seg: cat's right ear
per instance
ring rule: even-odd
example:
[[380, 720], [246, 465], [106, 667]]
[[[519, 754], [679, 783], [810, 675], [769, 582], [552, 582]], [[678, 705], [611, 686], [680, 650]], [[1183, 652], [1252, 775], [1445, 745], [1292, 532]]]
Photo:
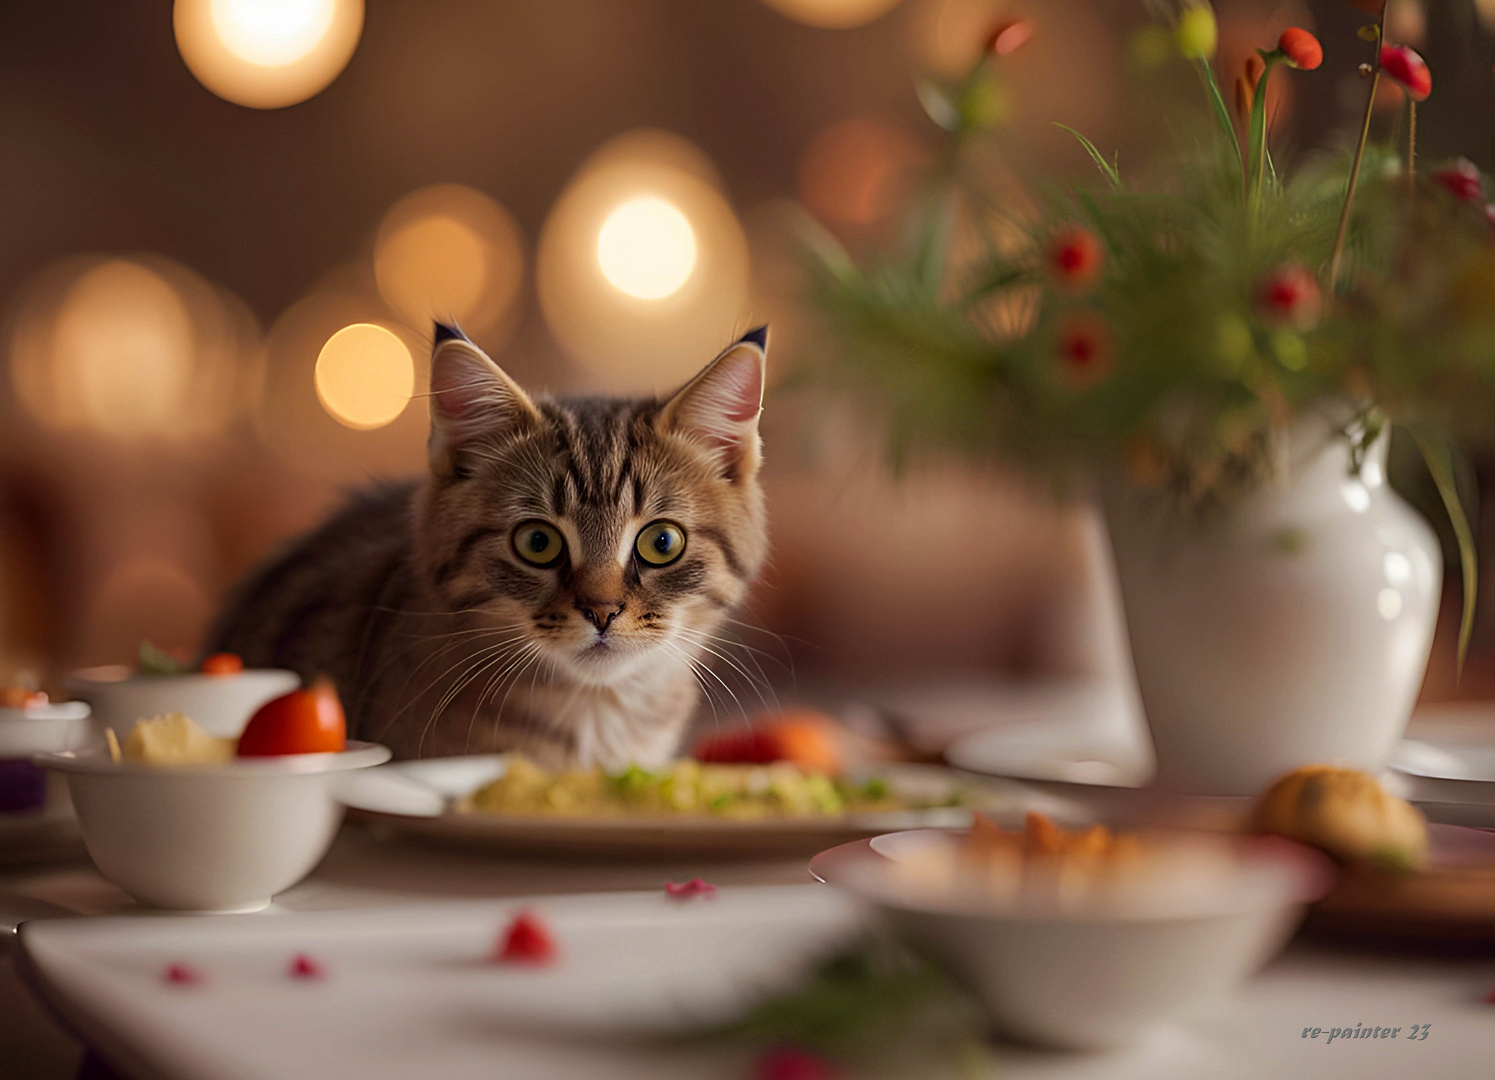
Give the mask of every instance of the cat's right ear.
[[430, 399], [431, 429], [428, 446], [432, 472], [438, 476], [460, 475], [462, 448], [475, 440], [539, 423], [540, 412], [521, 388], [458, 329], [437, 322], [431, 364]]

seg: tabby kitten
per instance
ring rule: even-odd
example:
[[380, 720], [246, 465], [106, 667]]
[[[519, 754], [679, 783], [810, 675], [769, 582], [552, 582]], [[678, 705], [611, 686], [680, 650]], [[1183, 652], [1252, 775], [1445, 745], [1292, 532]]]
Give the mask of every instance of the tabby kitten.
[[208, 650], [237, 652], [249, 666], [274, 666], [335, 679], [356, 737], [387, 743], [400, 758], [517, 749], [548, 765], [659, 766], [675, 753], [698, 700], [695, 666], [721, 622], [742, 600], [765, 559], [767, 544], [758, 426], [764, 380], [767, 327], [749, 332], [667, 400], [531, 398], [457, 329], [437, 324], [431, 367], [430, 473], [422, 480], [368, 491], [241, 584], [209, 636]]

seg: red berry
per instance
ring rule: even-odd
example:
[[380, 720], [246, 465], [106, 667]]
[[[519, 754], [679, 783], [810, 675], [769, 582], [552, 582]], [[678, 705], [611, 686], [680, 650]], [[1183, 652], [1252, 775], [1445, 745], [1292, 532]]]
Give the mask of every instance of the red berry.
[[529, 912], [520, 912], [514, 918], [505, 931], [492, 959], [499, 962], [537, 966], [543, 966], [553, 962], [557, 956], [557, 948], [548, 930], [537, 916]]
[[323, 967], [304, 953], [298, 953], [293, 958], [289, 966], [288, 973], [292, 978], [320, 978], [324, 973]]
[[1430, 95], [1432, 88], [1431, 72], [1423, 58], [1414, 50], [1407, 46], [1383, 45], [1380, 55], [1380, 67], [1389, 76], [1402, 86], [1414, 101], [1423, 101]]
[[1051, 275], [1056, 285], [1069, 291], [1081, 291], [1093, 284], [1101, 274], [1104, 264], [1104, 253], [1099, 241], [1093, 233], [1081, 226], [1067, 226], [1057, 231], [1050, 239], [1048, 249], [1048, 262]]
[[1461, 158], [1446, 168], [1433, 172], [1432, 177], [1460, 201], [1475, 204], [1483, 204], [1483, 186], [1481, 173], [1478, 167], [1466, 159]]
[[1104, 379], [1110, 372], [1114, 354], [1109, 326], [1100, 315], [1088, 311], [1075, 311], [1063, 317], [1057, 329], [1057, 349], [1066, 379], [1076, 387], [1088, 386]]
[[1323, 58], [1322, 46], [1316, 37], [1307, 31], [1295, 26], [1284, 31], [1279, 40], [1278, 49], [1285, 54], [1289, 63], [1293, 66], [1303, 70], [1314, 70], [1321, 65]]
[[1272, 271], [1261, 280], [1257, 292], [1257, 307], [1259, 316], [1268, 325], [1291, 328], [1304, 332], [1312, 329], [1318, 322], [1322, 308], [1322, 294], [1316, 279], [1299, 264], [1286, 264]]

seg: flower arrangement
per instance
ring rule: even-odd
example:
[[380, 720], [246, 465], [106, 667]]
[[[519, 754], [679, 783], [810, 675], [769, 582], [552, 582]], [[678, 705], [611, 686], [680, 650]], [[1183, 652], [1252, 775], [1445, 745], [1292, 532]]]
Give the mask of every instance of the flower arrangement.
[[[955, 85], [920, 88], [927, 112], [950, 133], [951, 153], [912, 215], [905, 248], [875, 265], [860, 265], [824, 233], [814, 237], [816, 298], [842, 345], [839, 372], [885, 413], [898, 456], [917, 443], [944, 442], [1013, 459], [1047, 477], [1118, 471], [1126, 484], [1152, 492], [1181, 517], [1207, 515], [1282, 473], [1286, 435], [1300, 415], [1330, 406], [1357, 462], [1390, 420], [1404, 425], [1425, 456], [1465, 552], [1466, 639], [1472, 611], [1472, 541], [1454, 481], [1452, 435], [1479, 435], [1495, 374], [1495, 219], [1479, 169], [1463, 161], [1418, 174], [1415, 154], [1416, 108], [1432, 94], [1432, 72], [1411, 48], [1385, 40], [1385, 15], [1362, 28], [1367, 104], [1354, 153], [1309, 155], [1292, 170], [1273, 158], [1266, 92], [1272, 78], [1312, 79], [1325, 54], [1316, 36], [1298, 27], [1263, 45], [1233, 80], [1234, 116], [1215, 72], [1217, 25], [1208, 4], [1187, 0], [1144, 31], [1151, 55], [1198, 72], [1204, 132], [1152, 182], [1140, 182], [1080, 133], [1073, 132], [1100, 171], [1098, 188], [1052, 193], [1037, 212], [1010, 213], [983, 173], [993, 130], [978, 102], [991, 99], [1005, 58], [1032, 34], [1023, 22], [998, 26], [976, 68]], [[1372, 110], [1383, 79], [1402, 88], [1407, 121], [1394, 141], [1372, 143]]]

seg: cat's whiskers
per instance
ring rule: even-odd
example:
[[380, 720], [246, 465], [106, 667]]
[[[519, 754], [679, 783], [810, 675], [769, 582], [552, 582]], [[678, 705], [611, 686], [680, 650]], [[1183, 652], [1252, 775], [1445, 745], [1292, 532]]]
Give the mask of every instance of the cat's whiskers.
[[[418, 693], [409, 697], [404, 696], [411, 682], [422, 669], [446, 653], [462, 645], [472, 645], [471, 641], [466, 642], [453, 640], [434, 650], [421, 660], [407, 675], [398, 695], [398, 699], [404, 702], [387, 720], [374, 737], [374, 741], [381, 741], [396, 721], [418, 703], [448, 676], [471, 657], [471, 653], [463, 654], [447, 667]], [[499, 647], [521, 639], [524, 635], [517, 635], [491, 644], [488, 648]], [[494, 628], [494, 634], [510, 631], [515, 627]]]
[[[753, 674], [727, 654], [710, 644], [708, 635], [683, 626], [676, 626], [676, 632], [693, 645], [726, 663], [731, 669], [741, 675], [748, 685], [757, 695], [763, 708], [768, 711], [780, 712], [780, 706], [775, 692], [771, 684], [764, 678], [754, 678]], [[767, 689], [767, 698], [763, 691]], [[773, 699], [771, 704], [769, 698]]]
[[486, 698], [515, 670], [521, 671], [528, 664], [539, 647], [533, 642], [525, 641], [507, 661], [499, 664], [480, 692], [471, 712], [464, 742], [464, 753], [470, 752], [472, 729]]
[[[469, 657], [470, 663], [442, 695], [430, 717], [423, 726], [417, 745], [417, 757], [421, 756], [426, 737], [438, 723], [451, 703], [472, 683], [492, 666], [502, 663], [514, 651], [522, 648], [523, 642], [512, 642], [490, 647], [477, 653], [475, 657]], [[453, 670], [457, 664], [447, 670]]]

